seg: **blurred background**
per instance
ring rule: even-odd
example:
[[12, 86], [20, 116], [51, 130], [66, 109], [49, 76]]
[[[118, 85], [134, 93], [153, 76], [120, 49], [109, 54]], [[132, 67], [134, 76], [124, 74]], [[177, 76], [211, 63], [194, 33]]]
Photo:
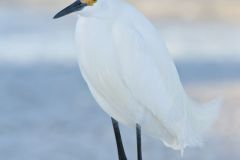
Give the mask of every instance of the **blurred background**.
[[[109, 117], [100, 109], [90, 94], [87, 87], [80, 74], [76, 60], [76, 53], [74, 41], [74, 32], [76, 19], [74, 15], [58, 20], [52, 20], [53, 15], [61, 9], [73, 1], [70, 0], [0, 0], [0, 159], [9, 160], [77, 160], [81, 159], [96, 160], [110, 160], [117, 159], [117, 155], [114, 138]], [[196, 148], [186, 149], [183, 159], [208, 160], [222, 160], [227, 159], [240, 160], [240, 107], [240, 12], [240, 0], [132, 0], [131, 2], [145, 14], [160, 30], [175, 61], [184, 86], [193, 97], [202, 101], [207, 101], [215, 97], [224, 97], [224, 103], [218, 120], [208, 135], [202, 148]], [[180, 153], [164, 147], [162, 143], [147, 136], [143, 136], [143, 154], [145, 160], [157, 160], [161, 159], [174, 160], [181, 159]], [[129, 159], [136, 159], [135, 130], [121, 126], [124, 141]]]

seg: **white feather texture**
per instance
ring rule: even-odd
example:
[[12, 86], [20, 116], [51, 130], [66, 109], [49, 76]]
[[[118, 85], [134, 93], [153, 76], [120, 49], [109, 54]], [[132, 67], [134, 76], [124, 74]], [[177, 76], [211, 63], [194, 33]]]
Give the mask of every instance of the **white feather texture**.
[[133, 7], [127, 3], [121, 0], [99, 0], [96, 4], [96, 11], [92, 8], [79, 16], [76, 32], [77, 45], [79, 50], [79, 63], [82, 74], [98, 104], [111, 116], [122, 123], [131, 127], [135, 127], [136, 123], [140, 124], [144, 132], [149, 135], [158, 138], [167, 146], [177, 150], [182, 150], [188, 146], [195, 146], [201, 144], [202, 134], [212, 125], [216, 118], [220, 104], [217, 100], [204, 105], [202, 105], [192, 100], [185, 92], [180, 81], [179, 76], [173, 61], [168, 52], [160, 35], [153, 25], [139, 12]]

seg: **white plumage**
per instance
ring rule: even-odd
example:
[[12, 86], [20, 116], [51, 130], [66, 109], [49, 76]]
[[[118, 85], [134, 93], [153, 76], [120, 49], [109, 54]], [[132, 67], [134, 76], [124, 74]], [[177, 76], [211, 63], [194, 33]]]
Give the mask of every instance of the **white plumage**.
[[78, 56], [81, 72], [98, 104], [111, 116], [122, 123], [131, 127], [135, 127], [135, 124], [140, 124], [143, 131], [147, 134], [161, 140], [165, 145], [174, 149], [181, 150], [188, 146], [193, 146], [201, 144], [202, 134], [212, 125], [216, 118], [220, 104], [218, 100], [213, 101], [207, 104], [200, 104], [191, 99], [184, 90], [180, 81], [179, 76], [173, 61], [170, 56], [158, 32], [155, 28], [140, 12], [123, 0], [98, 0], [93, 6], [85, 9], [79, 13], [79, 17], [76, 29], [76, 36], [78, 49]]

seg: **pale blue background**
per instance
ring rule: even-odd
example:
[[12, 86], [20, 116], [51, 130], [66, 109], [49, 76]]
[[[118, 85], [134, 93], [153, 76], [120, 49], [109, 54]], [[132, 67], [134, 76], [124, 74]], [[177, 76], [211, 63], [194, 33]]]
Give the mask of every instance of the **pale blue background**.
[[[71, 2], [63, 1], [55, 7], [56, 0], [49, 7], [47, 1], [40, 2], [36, 1], [3, 1], [0, 7], [0, 160], [7, 160], [110, 160], [117, 159], [116, 147], [109, 117], [99, 108], [90, 94], [87, 87], [80, 74], [76, 60], [76, 52], [74, 42], [74, 26], [77, 19], [73, 16], [69, 16], [59, 20], [51, 20], [57, 10]], [[179, 17], [179, 18], [164, 15], [157, 17], [151, 17], [154, 23], [160, 30], [176, 62], [180, 75], [185, 87], [192, 96], [205, 101], [217, 96], [222, 96], [225, 100], [219, 119], [214, 127], [208, 134], [205, 145], [201, 148], [186, 149], [183, 159], [208, 160], [223, 160], [227, 159], [236, 160], [240, 159], [240, 122], [238, 117], [240, 116], [239, 102], [240, 89], [239, 85], [240, 73], [240, 28], [238, 22], [233, 20], [229, 21], [223, 18], [215, 17], [208, 19]], [[156, 160], [163, 159], [172, 160], [181, 159], [180, 153], [166, 148], [159, 141], [143, 135], [143, 154], [145, 160]], [[123, 133], [124, 142], [129, 159], [136, 159], [135, 130], [121, 126]], [[37, 2], [42, 4], [38, 6]]]

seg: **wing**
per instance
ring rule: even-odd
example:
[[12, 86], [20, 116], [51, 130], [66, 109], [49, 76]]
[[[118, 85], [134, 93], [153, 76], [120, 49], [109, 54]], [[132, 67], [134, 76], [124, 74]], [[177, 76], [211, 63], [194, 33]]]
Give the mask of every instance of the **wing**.
[[[116, 50], [116, 53], [118, 56], [120, 67], [121, 78], [128, 89], [137, 102], [143, 106], [159, 119], [163, 122], [168, 120], [167, 119], [172, 112], [171, 111], [177, 103], [181, 103], [181, 97], [179, 97], [183, 91], [175, 66], [165, 47], [155, 31], [150, 25], [144, 26], [140, 25], [135, 25], [131, 23], [119, 22], [114, 26], [113, 33], [113, 37]], [[144, 27], [142, 28], [138, 26]]]

